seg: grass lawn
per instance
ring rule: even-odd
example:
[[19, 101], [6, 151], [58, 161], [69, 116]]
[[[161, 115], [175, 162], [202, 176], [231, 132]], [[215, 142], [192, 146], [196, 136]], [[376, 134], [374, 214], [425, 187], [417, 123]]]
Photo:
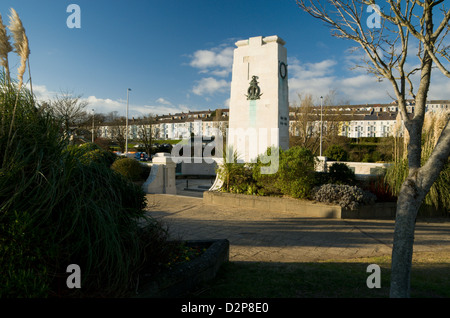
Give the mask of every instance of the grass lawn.
[[[381, 257], [347, 260], [332, 260], [314, 263], [262, 263], [230, 262], [222, 266], [215, 280], [198, 288], [190, 296], [196, 298], [348, 298], [389, 298], [390, 272], [391, 261], [390, 256]], [[411, 297], [429, 298], [450, 297], [450, 253], [423, 253], [414, 257], [413, 262], [411, 286]], [[368, 288], [365, 281], [373, 272], [367, 272], [367, 265], [376, 264], [381, 267], [381, 288]]]

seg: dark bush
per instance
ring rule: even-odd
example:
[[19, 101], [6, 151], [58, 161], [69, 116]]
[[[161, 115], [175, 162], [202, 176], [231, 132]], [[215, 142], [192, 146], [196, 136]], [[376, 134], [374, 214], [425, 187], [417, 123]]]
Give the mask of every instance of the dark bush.
[[348, 153], [342, 146], [338, 145], [331, 145], [325, 150], [324, 154], [329, 160], [336, 161], [347, 161], [349, 157]]
[[246, 164], [242, 163], [238, 163], [238, 154], [230, 148], [228, 150], [223, 152], [224, 164], [217, 167], [216, 171], [220, 178], [224, 181], [221, 190], [226, 192], [237, 193], [246, 193], [253, 194], [255, 183], [252, 176], [252, 170], [251, 165]]
[[76, 157], [85, 164], [98, 163], [106, 165], [108, 167], [110, 167], [118, 157], [117, 155], [110, 151], [104, 149], [94, 143], [87, 143], [80, 145], [71, 145], [67, 147], [67, 151], [72, 155]]
[[319, 186], [325, 184], [332, 183], [330, 180], [329, 172], [317, 171], [314, 173], [314, 186]]
[[315, 181], [315, 158], [311, 151], [303, 147], [294, 146], [286, 151], [282, 151], [279, 163], [278, 177], [276, 183], [282, 192], [284, 194], [296, 198], [306, 198], [310, 193]]
[[[281, 157], [282, 153], [281, 149], [277, 149], [269, 147], [264, 154], [262, 154], [257, 158], [257, 162], [251, 165], [252, 171], [252, 175], [255, 185], [255, 190], [257, 194], [262, 195], [278, 195], [282, 194], [281, 190], [277, 182], [279, 175], [278, 171], [279, 169], [279, 158]], [[273, 161], [271, 157], [273, 152], [278, 151], [278, 158], [276, 162], [271, 162]], [[274, 171], [270, 171], [271, 168]]]
[[247, 193], [252, 191], [254, 183], [252, 176], [252, 172], [251, 168], [244, 164], [240, 163], [234, 163], [232, 169], [232, 177], [229, 184], [229, 192], [234, 193], [244, 193], [253, 194], [251, 193]]
[[333, 163], [328, 169], [328, 176], [329, 178], [328, 183], [341, 184], [347, 184], [351, 185], [355, 184], [355, 175], [354, 173], [346, 164], [342, 163]]
[[138, 181], [142, 179], [143, 169], [142, 165], [136, 160], [131, 158], [119, 158], [111, 165], [111, 169], [117, 172], [123, 176], [127, 179], [131, 181]]

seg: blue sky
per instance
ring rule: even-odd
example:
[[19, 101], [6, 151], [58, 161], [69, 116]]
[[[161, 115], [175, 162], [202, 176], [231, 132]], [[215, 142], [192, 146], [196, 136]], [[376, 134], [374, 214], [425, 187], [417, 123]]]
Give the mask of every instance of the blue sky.
[[[277, 35], [286, 41], [289, 69], [290, 102], [295, 102], [297, 93], [312, 93], [317, 99], [334, 89], [338, 93], [337, 100], [353, 103], [382, 103], [391, 101], [392, 90], [387, 82], [377, 82], [375, 78], [359, 70], [350, 70], [358, 56], [352, 55], [348, 50], [354, 43], [332, 37], [328, 28], [299, 9], [294, 0], [127, 0], [70, 0], [16, 0], [0, 2], [0, 12], [6, 25], [9, 20], [9, 10], [12, 6], [19, 14], [29, 37], [31, 53], [30, 58], [31, 73], [34, 91], [40, 99], [51, 99], [57, 92], [68, 91], [81, 95], [90, 102], [88, 110], [105, 113], [116, 111], [125, 115], [127, 88], [131, 88], [130, 99], [130, 117], [149, 113], [163, 114], [192, 110], [203, 110], [228, 107], [230, 91], [232, 56], [236, 41], [255, 36]], [[81, 28], [68, 28], [66, 22], [71, 13], [66, 11], [68, 6], [73, 3], [81, 8]], [[441, 83], [430, 93], [430, 99], [450, 99], [450, 85]], [[18, 63], [10, 56], [10, 69], [17, 69]]]

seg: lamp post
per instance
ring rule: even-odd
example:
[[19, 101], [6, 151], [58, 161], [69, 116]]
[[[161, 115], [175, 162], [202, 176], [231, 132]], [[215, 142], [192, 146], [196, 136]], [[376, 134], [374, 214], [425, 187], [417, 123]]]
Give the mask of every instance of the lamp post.
[[126, 116], [126, 133], [125, 131], [126, 137], [125, 154], [128, 154], [128, 118], [129, 100], [129, 93], [131, 90], [129, 87], [127, 90], [127, 99]]
[[94, 122], [95, 112], [93, 108], [92, 110], [93, 114], [92, 115], [92, 143], [94, 143]]
[[321, 95], [320, 99], [321, 97], [321, 112], [320, 129], [320, 157], [322, 157], [322, 142], [323, 126], [323, 98]]

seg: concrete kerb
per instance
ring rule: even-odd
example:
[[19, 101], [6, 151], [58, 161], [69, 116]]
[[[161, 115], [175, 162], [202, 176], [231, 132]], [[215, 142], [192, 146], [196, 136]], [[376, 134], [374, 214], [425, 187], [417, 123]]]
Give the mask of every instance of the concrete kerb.
[[255, 208], [259, 210], [268, 212], [273, 211], [277, 211], [281, 213], [286, 212], [293, 212], [302, 217], [332, 218], [353, 219], [393, 219], [395, 215], [395, 203], [379, 203], [369, 206], [363, 206], [356, 210], [352, 211], [343, 209], [338, 205], [327, 204], [318, 202], [282, 197], [267, 197], [251, 195], [238, 194], [234, 194], [212, 191], [207, 191], [203, 193], [203, 199], [205, 203], [216, 205], [224, 205], [245, 208]]

